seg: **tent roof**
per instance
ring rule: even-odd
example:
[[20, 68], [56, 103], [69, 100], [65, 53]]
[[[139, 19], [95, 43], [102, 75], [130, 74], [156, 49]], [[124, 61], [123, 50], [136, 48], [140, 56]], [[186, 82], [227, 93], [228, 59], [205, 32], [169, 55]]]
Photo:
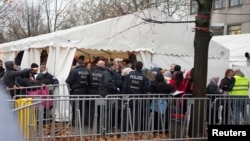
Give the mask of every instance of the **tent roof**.
[[[95, 50], [111, 52], [116, 51], [148, 51], [152, 53], [158, 54], [162, 54], [178, 56], [194, 56], [194, 49], [193, 45], [194, 39], [194, 33], [193, 31], [194, 23], [190, 24], [186, 23], [172, 23], [158, 24], [145, 22], [142, 18], [148, 18], [157, 20], [162, 21], [174, 21], [172, 18], [168, 17], [164, 14], [156, 10], [150, 9], [142, 11], [132, 14], [114, 18], [87, 25], [75, 27], [70, 29], [58, 31], [51, 33], [34, 37], [24, 39], [3, 44], [0, 44], [1, 53], [2, 52], [16, 51], [25, 50], [29, 48], [40, 48], [48, 46], [59, 47], [73, 47], [83, 49], [90, 54], [95, 53]], [[216, 48], [210, 47], [209, 50], [209, 57], [216, 58], [221, 58], [220, 52], [227, 52], [223, 47]]]
[[246, 52], [250, 52], [250, 34], [240, 34], [238, 35], [232, 35], [216, 36], [211, 39], [218, 44], [218, 45], [226, 48], [229, 49], [230, 53], [229, 61], [246, 61], [245, 54]]

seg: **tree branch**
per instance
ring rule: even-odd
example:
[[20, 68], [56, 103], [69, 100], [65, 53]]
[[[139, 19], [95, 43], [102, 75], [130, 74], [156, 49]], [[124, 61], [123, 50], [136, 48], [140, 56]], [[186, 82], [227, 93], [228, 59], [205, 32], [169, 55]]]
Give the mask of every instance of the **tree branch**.
[[138, 26], [145, 23], [146, 22], [141, 22], [137, 24], [127, 28], [123, 30], [112, 36], [108, 38], [105, 39], [110, 39], [116, 37], [118, 35], [123, 33], [128, 30]]
[[143, 20], [150, 23], [155, 23], [159, 24], [170, 23], [195, 23], [195, 21], [161, 21], [150, 19], [140, 18]]

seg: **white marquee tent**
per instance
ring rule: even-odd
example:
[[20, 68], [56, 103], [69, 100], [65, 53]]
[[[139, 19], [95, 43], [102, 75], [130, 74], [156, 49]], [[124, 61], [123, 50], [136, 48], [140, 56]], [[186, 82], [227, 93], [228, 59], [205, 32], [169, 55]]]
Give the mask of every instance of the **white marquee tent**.
[[[150, 62], [168, 69], [171, 63], [179, 64], [187, 71], [193, 67], [194, 57], [194, 49], [193, 45], [194, 39], [194, 31], [193, 33], [194, 24], [180, 23], [176, 24], [170, 23], [163, 24], [147, 23], [141, 18], [149, 18], [161, 21], [171, 21], [173, 20], [160, 12], [151, 9], [136, 13], [106, 20], [92, 24], [77, 27], [52, 33], [20, 40], [3, 44], [0, 44], [1, 59], [4, 61], [13, 60], [18, 51], [24, 50], [24, 55], [21, 66], [22, 68], [29, 67], [30, 64], [34, 62], [39, 63], [41, 48], [49, 47], [49, 55], [47, 65], [48, 71], [54, 74], [63, 84], [69, 72], [72, 61], [76, 53], [83, 53], [86, 57], [90, 57], [101, 55], [108, 57], [121, 57], [122, 54], [126, 54], [126, 51], [135, 51], [138, 60], [143, 61], [145, 67], [150, 67]], [[208, 78], [215, 75], [223, 77], [225, 71], [228, 67], [229, 50], [221, 46], [213, 46], [213, 42], [209, 47], [208, 70]]]
[[245, 53], [248, 52], [250, 53], [250, 34], [240, 34], [238, 35], [232, 35], [216, 36], [212, 38], [211, 43], [213, 42], [214, 46], [219, 47], [223, 47], [229, 49], [230, 52], [229, 57], [229, 67], [232, 68], [235, 66], [246, 66], [247, 64], [247, 58], [245, 57]]

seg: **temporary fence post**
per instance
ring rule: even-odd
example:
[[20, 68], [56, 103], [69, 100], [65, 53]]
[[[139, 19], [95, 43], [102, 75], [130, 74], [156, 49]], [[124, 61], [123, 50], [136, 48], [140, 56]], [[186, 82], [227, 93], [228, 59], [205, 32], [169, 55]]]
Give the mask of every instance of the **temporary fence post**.
[[191, 108], [193, 103], [194, 105], [194, 100], [190, 100], [189, 98], [188, 103], [188, 107], [186, 115], [187, 116], [186, 120], [187, 119], [186, 134], [187, 135], [188, 135], [189, 127], [191, 115]]
[[39, 105], [38, 117], [39, 127], [39, 141], [43, 141], [43, 111], [44, 113], [43, 108], [42, 101]]
[[222, 123], [222, 114], [223, 106], [221, 105], [219, 106], [218, 117], [219, 121], [218, 125], [221, 125]]
[[34, 120], [35, 114], [34, 116], [35, 113], [33, 108], [31, 106], [30, 108], [30, 112], [29, 117], [30, 115], [29, 120], [29, 127], [28, 127], [30, 132], [29, 137], [30, 140], [33, 141], [34, 139], [35, 133], [34, 135], [35, 128], [34, 123], [35, 125]]
[[76, 113], [77, 111], [77, 118], [78, 116], [77, 120], [78, 118], [79, 127], [80, 129], [79, 128], [80, 136], [80, 140], [82, 141], [83, 134], [82, 132], [82, 128], [81, 124], [82, 126], [81, 120], [80, 109], [77, 109]]

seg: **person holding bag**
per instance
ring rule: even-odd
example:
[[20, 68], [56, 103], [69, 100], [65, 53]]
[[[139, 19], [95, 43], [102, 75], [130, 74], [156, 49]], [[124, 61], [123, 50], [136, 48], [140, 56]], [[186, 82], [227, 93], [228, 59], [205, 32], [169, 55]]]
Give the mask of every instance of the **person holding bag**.
[[22, 95], [26, 95], [30, 96], [34, 98], [35, 96], [39, 96], [39, 99], [46, 99], [42, 101], [44, 109], [45, 108], [52, 108], [53, 104], [53, 101], [51, 100], [46, 100], [49, 99], [53, 99], [47, 95], [49, 95], [49, 91], [47, 86], [44, 84], [40, 84], [36, 79], [35, 81], [31, 75], [31, 72], [27, 72], [17, 77], [16, 78], [15, 82], [17, 86], [22, 87], [24, 87], [24, 89], [21, 89], [21, 93]]

